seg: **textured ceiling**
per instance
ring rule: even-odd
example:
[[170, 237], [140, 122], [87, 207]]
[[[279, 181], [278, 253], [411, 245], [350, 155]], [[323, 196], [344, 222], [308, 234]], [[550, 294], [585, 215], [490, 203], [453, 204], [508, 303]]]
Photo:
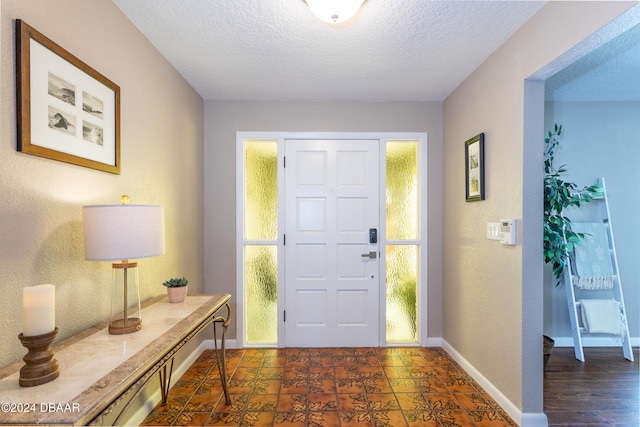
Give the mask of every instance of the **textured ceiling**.
[[[303, 0], [113, 0], [158, 49], [205, 99], [236, 100], [369, 101], [442, 101], [519, 27], [544, 5], [545, 1], [428, 0], [367, 0], [354, 19], [335, 27], [315, 18]], [[552, 101], [640, 101], [640, 26], [630, 30], [574, 63], [547, 80], [546, 99]]]
[[620, 35], [575, 62], [545, 81], [546, 97], [547, 101], [583, 101], [596, 102], [619, 101], [640, 101], [640, 25], [636, 25]]
[[328, 25], [314, 17], [303, 0], [113, 0], [116, 4], [205, 99], [232, 100], [375, 101], [442, 101], [519, 27], [544, 5], [545, 1], [485, 1], [367, 0], [354, 18], [337, 26]]

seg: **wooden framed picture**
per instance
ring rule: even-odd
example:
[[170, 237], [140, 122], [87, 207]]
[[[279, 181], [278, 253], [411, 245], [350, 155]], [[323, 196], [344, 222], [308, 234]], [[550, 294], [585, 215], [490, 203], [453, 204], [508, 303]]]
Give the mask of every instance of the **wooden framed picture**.
[[465, 142], [465, 159], [466, 181], [466, 202], [484, 200], [485, 196], [484, 187], [484, 132], [470, 139]]
[[108, 79], [39, 32], [21, 20], [16, 20], [17, 90], [17, 147], [18, 151], [116, 174], [120, 174], [120, 88]]

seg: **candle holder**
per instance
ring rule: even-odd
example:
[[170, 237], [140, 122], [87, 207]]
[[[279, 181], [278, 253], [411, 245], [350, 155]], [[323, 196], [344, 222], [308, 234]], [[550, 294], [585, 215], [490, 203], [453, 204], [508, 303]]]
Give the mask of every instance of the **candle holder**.
[[21, 332], [18, 337], [23, 345], [28, 349], [28, 353], [24, 356], [23, 360], [26, 364], [20, 370], [19, 385], [23, 387], [28, 387], [41, 385], [54, 380], [59, 376], [58, 362], [53, 358], [54, 353], [50, 346], [54, 340], [58, 332], [57, 326], [52, 332], [33, 336], [24, 336]]

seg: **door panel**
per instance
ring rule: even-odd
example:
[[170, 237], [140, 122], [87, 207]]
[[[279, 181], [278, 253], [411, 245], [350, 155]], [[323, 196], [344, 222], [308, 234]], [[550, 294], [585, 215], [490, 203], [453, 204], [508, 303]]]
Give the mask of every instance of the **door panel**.
[[377, 346], [379, 335], [379, 308], [378, 243], [369, 244], [369, 228], [379, 228], [379, 140], [286, 140], [285, 145], [286, 166], [285, 171], [285, 221], [286, 225], [285, 264], [285, 346]]

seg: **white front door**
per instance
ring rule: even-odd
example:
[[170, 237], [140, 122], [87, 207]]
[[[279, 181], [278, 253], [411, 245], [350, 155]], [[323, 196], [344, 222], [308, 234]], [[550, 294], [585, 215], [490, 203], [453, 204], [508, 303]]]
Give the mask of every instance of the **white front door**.
[[285, 284], [285, 342], [287, 347], [379, 346], [379, 249], [377, 241], [372, 243], [371, 230], [379, 230], [379, 140], [285, 140], [285, 147]]

